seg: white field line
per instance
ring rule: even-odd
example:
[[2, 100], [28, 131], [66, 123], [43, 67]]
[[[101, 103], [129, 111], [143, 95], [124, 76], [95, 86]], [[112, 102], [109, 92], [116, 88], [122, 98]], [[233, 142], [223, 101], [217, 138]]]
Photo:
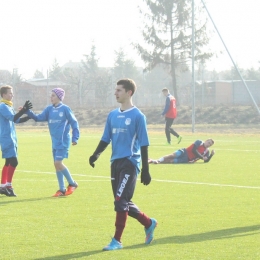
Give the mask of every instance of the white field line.
[[[179, 181], [169, 180], [151, 179], [154, 181], [168, 183], [188, 184], [195, 185], [215, 186], [222, 187], [242, 188], [245, 189], [259, 189], [260, 191], [260, 187], [258, 186], [243, 186], [239, 185], [223, 184], [211, 183], [195, 182]], [[110, 180], [110, 177], [93, 175], [74, 174], [73, 175], [73, 176], [77, 176], [95, 178], [100, 178]], [[31, 173], [42, 174], [50, 174], [54, 175], [56, 173], [50, 172], [46, 172], [32, 171], [28, 171], [16, 170], [19, 172]], [[100, 181], [99, 179], [98, 181]]]

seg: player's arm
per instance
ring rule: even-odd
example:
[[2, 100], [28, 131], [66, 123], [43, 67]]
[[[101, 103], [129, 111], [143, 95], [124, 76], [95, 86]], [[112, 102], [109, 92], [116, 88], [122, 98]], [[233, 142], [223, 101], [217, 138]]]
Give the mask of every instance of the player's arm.
[[164, 116], [168, 111], [170, 107], [170, 98], [168, 97], [167, 96], [164, 110], [161, 115]]
[[207, 158], [205, 161], [204, 159], [204, 163], [208, 163], [211, 159], [215, 153], [215, 152], [213, 149], [210, 154]]
[[151, 181], [151, 177], [149, 172], [148, 155], [148, 146], [141, 146], [141, 154], [142, 162], [141, 179], [141, 183], [145, 184], [143, 185], [148, 185]]
[[106, 148], [110, 142], [111, 141], [111, 137], [110, 128], [111, 130], [110, 121], [110, 114], [109, 114], [107, 119], [103, 135], [100, 142], [99, 143], [96, 149], [93, 154], [89, 157], [89, 163], [94, 169], [95, 165], [94, 162], [98, 159], [100, 155]]
[[20, 110], [19, 112], [15, 114], [13, 118], [13, 122], [17, 122], [20, 117], [30, 109], [32, 109], [32, 107], [33, 107], [31, 102], [28, 100], [27, 100], [24, 105]]
[[48, 107], [46, 108], [42, 111], [43, 112], [39, 114], [35, 114], [32, 110], [28, 110], [26, 113], [30, 118], [37, 122], [41, 122], [48, 121], [49, 114], [48, 109]]
[[22, 123], [26, 122], [31, 119], [30, 117], [26, 116], [21, 118], [18, 118], [17, 122], [16, 120], [15, 123]]
[[70, 126], [71, 124], [72, 132], [72, 145], [76, 145], [78, 142], [78, 141], [80, 134], [79, 129], [79, 125], [77, 120], [75, 116], [69, 107], [68, 106], [68, 110], [66, 110], [66, 115], [68, 119]]
[[95, 165], [94, 162], [98, 159], [101, 153], [105, 150], [109, 143], [106, 142], [101, 140], [98, 145], [95, 151], [94, 150], [93, 156], [92, 154], [89, 158], [89, 163], [94, 169]]

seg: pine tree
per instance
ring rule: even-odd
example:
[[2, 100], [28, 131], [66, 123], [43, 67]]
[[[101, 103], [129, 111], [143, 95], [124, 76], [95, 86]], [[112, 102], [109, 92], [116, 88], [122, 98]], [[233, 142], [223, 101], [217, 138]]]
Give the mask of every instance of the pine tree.
[[[191, 56], [191, 43], [192, 31], [191, 20], [192, 13], [191, 6], [191, 0], [143, 0], [148, 8], [147, 12], [143, 12], [141, 8], [139, 7], [144, 19], [144, 27], [142, 33], [147, 46], [144, 46], [138, 43], [133, 45], [141, 56], [147, 67], [146, 70], [151, 70], [159, 64], [164, 64], [164, 68], [168, 71], [171, 76], [174, 94], [178, 102], [177, 83], [176, 76], [177, 67], [179, 71], [188, 70], [187, 63]], [[203, 48], [209, 41], [206, 31], [207, 20], [200, 17], [201, 20], [196, 19], [195, 38], [195, 43], [196, 47], [195, 51], [196, 59], [204, 62], [204, 61], [212, 56], [212, 53], [204, 53]], [[201, 7], [197, 7], [196, 14], [202, 14]]]

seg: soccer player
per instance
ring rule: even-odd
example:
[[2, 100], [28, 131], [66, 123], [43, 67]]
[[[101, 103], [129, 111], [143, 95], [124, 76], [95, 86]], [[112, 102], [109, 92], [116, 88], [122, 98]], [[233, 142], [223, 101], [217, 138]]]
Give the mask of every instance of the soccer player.
[[15, 170], [18, 164], [17, 153], [17, 138], [14, 123], [22, 123], [27, 121], [31, 118], [27, 117], [20, 117], [29, 109], [33, 107], [30, 101], [26, 101], [24, 105], [16, 115], [13, 106], [12, 100], [14, 96], [12, 87], [8, 85], [5, 85], [1, 87], [0, 91], [2, 99], [0, 102], [0, 142], [2, 154], [2, 158], [5, 158], [5, 164], [2, 169], [1, 181], [0, 194], [3, 194], [7, 196], [16, 197], [16, 195], [12, 186], [12, 181]]
[[[38, 122], [48, 121], [48, 125], [52, 141], [53, 156], [54, 160], [54, 164], [59, 185], [59, 190], [52, 196], [55, 197], [66, 196], [72, 194], [78, 186], [77, 182], [74, 181], [69, 170], [63, 163], [63, 158], [68, 158], [68, 154], [71, 140], [73, 146], [77, 144], [79, 137], [79, 127], [78, 122], [76, 118], [70, 108], [66, 105], [62, 103], [65, 95], [65, 91], [61, 88], [54, 88], [51, 93], [51, 101], [52, 105], [50, 105], [44, 109], [41, 113], [37, 115], [30, 110], [27, 113], [28, 116]], [[68, 182], [68, 186], [66, 190], [64, 181], [64, 176]], [[72, 127], [72, 141], [70, 135], [70, 130]]]
[[172, 125], [174, 120], [177, 116], [176, 100], [174, 96], [170, 94], [169, 90], [166, 88], [162, 89], [162, 91], [163, 94], [166, 98], [165, 106], [164, 110], [161, 115], [165, 117], [165, 132], [167, 140], [167, 144], [170, 145], [171, 145], [171, 134], [178, 138], [178, 144], [181, 142], [182, 138], [178, 133], [171, 128]]
[[153, 240], [154, 230], [157, 225], [157, 220], [149, 217], [144, 213], [139, 210], [132, 200], [135, 188], [137, 177], [140, 171], [140, 162], [142, 159], [141, 181], [144, 185], [148, 185], [151, 181], [151, 177], [149, 172], [148, 157], [148, 149], [149, 143], [145, 116], [138, 108], [133, 105], [132, 101], [132, 97], [136, 90], [136, 85], [134, 81], [130, 79], [122, 79], [117, 82], [115, 90], [116, 102], [120, 103], [120, 107], [110, 112], [108, 116], [102, 138], [93, 154], [89, 159], [89, 164], [94, 167], [94, 163], [106, 148], [111, 141], [112, 143], [111, 168], [111, 182], [114, 198], [114, 209], [116, 213], [115, 227], [117, 228], [111, 242], [102, 250], [114, 250], [122, 248], [121, 237], [126, 224], [127, 218], [129, 216], [134, 218], [144, 226], [146, 236], [145, 243], [148, 244]]
[[159, 163], [169, 164], [174, 163], [172, 164], [185, 163], [193, 163], [200, 159], [202, 159], [205, 163], [209, 162], [212, 157], [215, 153], [213, 149], [210, 153], [208, 148], [212, 146], [214, 144], [214, 140], [212, 139], [208, 139], [205, 141], [197, 140], [187, 148], [180, 149], [176, 151], [172, 154], [164, 156], [157, 160], [152, 159], [148, 159], [148, 163], [160, 164]]

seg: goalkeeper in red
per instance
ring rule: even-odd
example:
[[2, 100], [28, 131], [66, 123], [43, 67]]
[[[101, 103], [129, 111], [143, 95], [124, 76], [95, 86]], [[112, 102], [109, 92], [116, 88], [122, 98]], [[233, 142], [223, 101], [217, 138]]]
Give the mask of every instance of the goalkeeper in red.
[[102, 250], [114, 250], [122, 248], [121, 238], [128, 216], [134, 218], [141, 223], [144, 227], [146, 238], [144, 243], [149, 244], [153, 239], [153, 234], [158, 221], [149, 217], [144, 213], [139, 210], [132, 200], [136, 184], [137, 177], [140, 171], [140, 164], [142, 160], [141, 179], [141, 183], [148, 185], [151, 181], [151, 177], [149, 172], [148, 157], [148, 149], [149, 143], [146, 124], [146, 119], [143, 113], [136, 107], [132, 104], [132, 96], [136, 90], [136, 86], [134, 81], [130, 79], [123, 79], [118, 81], [115, 90], [115, 95], [118, 103], [120, 103], [120, 107], [110, 112], [107, 119], [103, 135], [100, 142], [92, 156], [90, 156], [89, 161], [90, 165], [94, 168], [94, 163], [106, 148], [111, 141], [112, 145], [111, 168], [111, 182], [114, 198], [114, 210], [116, 211], [115, 232], [111, 242]]
[[197, 140], [187, 148], [180, 149], [176, 151], [172, 154], [166, 155], [156, 160], [152, 159], [148, 159], [148, 163], [152, 163], [157, 164], [161, 163], [168, 164], [193, 163], [197, 161], [197, 160], [202, 159], [205, 163], [209, 162], [212, 157], [215, 153], [214, 149], [210, 152], [208, 148], [212, 146], [214, 144], [214, 140], [212, 139], [208, 139], [205, 141]]

